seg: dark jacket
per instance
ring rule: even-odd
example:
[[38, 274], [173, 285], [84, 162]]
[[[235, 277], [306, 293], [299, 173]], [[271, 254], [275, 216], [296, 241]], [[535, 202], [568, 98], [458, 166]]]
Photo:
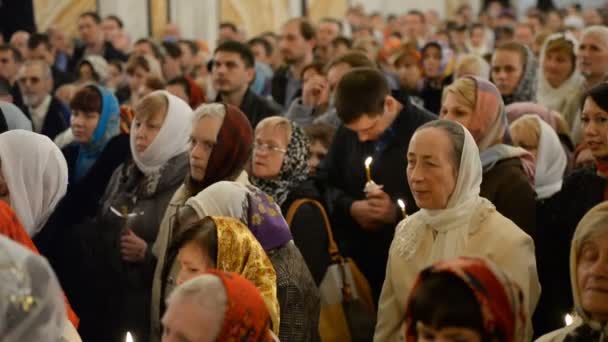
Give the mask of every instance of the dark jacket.
[[3, 113], [2, 112], [1, 108], [0, 111], [0, 134], [5, 132], [8, 131], [8, 126], [5, 118]]
[[[110, 42], [106, 41], [104, 45], [103, 57], [108, 61], [116, 59], [121, 61], [126, 62], [128, 58], [124, 53], [114, 48]], [[76, 68], [81, 60], [85, 55], [86, 46], [83, 45], [76, 48], [69, 62], [68, 67], [68, 71], [72, 72], [73, 74], [77, 74], [78, 72]]]
[[[376, 183], [384, 186], [383, 190], [395, 201], [402, 197], [407, 203], [408, 212], [413, 213], [417, 209], [406, 179], [406, 152], [411, 138], [417, 128], [425, 123], [437, 119], [434, 115], [411, 103], [408, 98], [398, 99], [404, 104], [404, 108], [391, 125], [377, 142], [360, 142], [356, 133], [342, 126], [337, 131], [327, 156], [318, 170], [319, 180], [326, 189], [327, 204], [333, 221], [333, 228], [343, 253], [353, 257], [370, 283], [376, 302], [379, 297], [384, 278], [389, 249], [397, 222], [383, 227], [374, 232], [363, 229], [350, 215], [350, 209], [353, 201], [365, 199], [364, 188], [366, 181], [364, 162], [367, 156], [373, 156], [374, 160], [371, 169], [372, 178]], [[378, 151], [376, 147], [385, 146]]]
[[[257, 95], [248, 88], [239, 107], [248, 118], [253, 128], [254, 129], [261, 120], [271, 116], [280, 115], [282, 110], [280, 106], [274, 102]], [[221, 95], [218, 95], [216, 102], [222, 102]]]
[[302, 91], [301, 87], [292, 98], [287, 98], [286, 95], [288, 80], [288, 75], [290, 71], [288, 66], [284, 66], [275, 71], [274, 75], [271, 82], [271, 90], [272, 98], [280, 105], [284, 108], [288, 108], [291, 103], [296, 97], [301, 96]]
[[[318, 287], [321, 282], [330, 263], [330, 256], [328, 251], [329, 243], [324, 219], [320, 210], [315, 206], [309, 203], [305, 203], [296, 211], [290, 228], [294, 242], [300, 251]], [[285, 201], [281, 206], [281, 210], [285, 216], [288, 214], [289, 210], [294, 202], [300, 199], [310, 199], [318, 201], [323, 205], [323, 200], [312, 180], [308, 180], [296, 188], [291, 190]]]
[[53, 90], [56, 90], [63, 85], [71, 83], [75, 81], [75, 77], [71, 74], [60, 70], [54, 64], [51, 68], [52, 75], [53, 81]]
[[534, 239], [535, 235], [536, 221], [535, 199], [536, 195], [534, 190], [529, 183], [519, 158], [511, 158], [500, 161], [491, 169], [483, 175], [480, 192], [480, 196], [484, 197], [494, 204], [498, 212], [512, 221]]
[[444, 87], [452, 83], [454, 77], [450, 76], [443, 79], [439, 85], [432, 85], [428, 80], [424, 80], [423, 87], [420, 92], [420, 98], [423, 100], [425, 108], [432, 113], [439, 115], [441, 107], [443, 91]]
[[[40, 133], [47, 136], [53, 141], [57, 135], [65, 131], [69, 126], [70, 112], [68, 108], [59, 100], [56, 97], [52, 96], [50, 104], [43, 122], [43, 126]], [[32, 120], [32, 116], [29, 110], [25, 113], [31, 121]]]
[[608, 180], [597, 175], [595, 167], [576, 170], [564, 179], [562, 190], [551, 197], [537, 203], [537, 237], [536, 241], [537, 267], [542, 288], [540, 300], [533, 317], [535, 335], [539, 336], [543, 334], [563, 327], [563, 317], [573, 309], [573, 305], [569, 269], [569, 258], [571, 241], [575, 230], [579, 222], [586, 213], [596, 205], [604, 201], [604, 192], [608, 184]]

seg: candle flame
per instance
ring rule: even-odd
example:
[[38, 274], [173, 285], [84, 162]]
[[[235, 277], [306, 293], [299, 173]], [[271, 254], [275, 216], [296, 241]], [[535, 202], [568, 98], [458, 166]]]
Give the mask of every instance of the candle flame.
[[133, 338], [130, 332], [127, 332], [126, 337], [126, 338], [125, 342], [134, 342]]
[[564, 321], [566, 325], [567, 326], [571, 325], [573, 322], [573, 318], [570, 314], [566, 314], [564, 317]]
[[398, 199], [397, 202], [399, 206], [401, 209], [405, 209], [405, 204], [403, 200], [402, 199]]
[[369, 168], [372, 163], [373, 159], [370, 155], [369, 158], [368, 156], [365, 160], [365, 167]]

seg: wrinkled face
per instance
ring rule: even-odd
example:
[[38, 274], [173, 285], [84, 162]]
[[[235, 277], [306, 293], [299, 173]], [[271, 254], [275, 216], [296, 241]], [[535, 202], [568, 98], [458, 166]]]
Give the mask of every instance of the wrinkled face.
[[288, 138], [284, 129], [277, 127], [265, 127], [261, 129], [256, 129], [255, 137], [252, 172], [255, 177], [266, 179], [271, 179], [279, 176], [287, 149], [288, 143]]
[[440, 329], [436, 329], [430, 326], [425, 325], [419, 321], [416, 328], [417, 338], [417, 342], [482, 342], [481, 334], [477, 331], [469, 328], [457, 327], [444, 327]]
[[411, 140], [407, 154], [407, 177], [409, 185], [415, 200], [418, 207], [425, 209], [446, 209], [448, 201], [455, 187], [457, 171], [455, 167], [452, 155], [452, 145], [449, 139], [448, 134], [441, 129], [435, 128], [426, 128], [415, 133]]
[[451, 91], [448, 91], [443, 101], [442, 106], [440, 112], [440, 118], [443, 119], [457, 122], [465, 127], [470, 130], [474, 114], [474, 110], [465, 100], [462, 96]]
[[87, 45], [91, 45], [96, 44], [99, 38], [102, 33], [98, 24], [94, 20], [94, 19], [89, 16], [85, 16], [78, 19], [78, 28], [82, 41]]
[[144, 120], [134, 119], [135, 124], [134, 127], [134, 131], [130, 133], [135, 135], [135, 148], [136, 152], [141, 153], [145, 151], [149, 145], [151, 145], [160, 131], [164, 122], [166, 115], [166, 110], [149, 115], [150, 116]]
[[608, 71], [608, 43], [596, 34], [586, 34], [583, 38], [579, 47], [578, 56], [578, 64], [580, 72], [586, 77], [604, 77]]
[[604, 322], [608, 319], [608, 234], [604, 233], [589, 239], [582, 243], [578, 251], [577, 280], [577, 284], [579, 289], [581, 304], [583, 308], [590, 316], [596, 320]]
[[220, 94], [230, 94], [241, 91], [248, 87], [255, 75], [255, 69], [252, 67], [247, 67], [245, 63], [238, 53], [219, 51], [214, 56], [212, 74], [213, 86]]
[[223, 320], [223, 315], [218, 315], [218, 313], [210, 310], [206, 310], [192, 301], [182, 299], [171, 303], [168, 307], [162, 319], [163, 332], [162, 337], [162, 342], [212, 342], [220, 331]]
[[114, 39], [120, 34], [120, 30], [121, 30], [117, 22], [111, 19], [104, 19], [102, 22], [102, 28], [104, 35], [105, 40], [106, 40], [110, 41]]
[[340, 30], [337, 24], [329, 22], [323, 22], [319, 24], [317, 32], [317, 37], [319, 45], [328, 46], [332, 41], [332, 40], [339, 36]]
[[326, 156], [328, 152], [328, 147], [323, 144], [320, 140], [316, 140], [310, 143], [309, 150], [309, 158], [308, 162], [309, 170], [309, 175], [315, 175], [318, 167], [321, 162]]
[[24, 104], [31, 107], [35, 107], [41, 104], [45, 97], [50, 93], [52, 86], [52, 81], [45, 72], [42, 66], [38, 64], [32, 64], [34, 65], [24, 66], [20, 71], [18, 77], [18, 82], [23, 98]]
[[15, 60], [13, 54], [11, 50], [5, 51], [0, 51], [0, 76], [5, 78], [8, 80], [12, 80], [15, 78], [20, 66]]
[[75, 141], [81, 144], [87, 144], [92, 141], [94, 132], [96, 128], [100, 118], [100, 112], [86, 112], [78, 110], [72, 110], [72, 114], [70, 118], [71, 122], [71, 127], [74, 138]]
[[299, 23], [295, 22], [289, 22], [283, 26], [279, 44], [279, 48], [282, 56], [287, 64], [295, 64], [303, 60], [310, 51], [312, 51], [312, 44], [303, 37], [300, 31]]
[[524, 62], [521, 55], [517, 51], [503, 50], [496, 50], [492, 57], [491, 75], [494, 83], [499, 90], [502, 96], [507, 96], [513, 94], [517, 87], [523, 75], [524, 69]]
[[608, 113], [598, 106], [594, 100], [588, 96], [584, 103], [583, 110], [581, 114], [581, 121], [584, 140], [595, 158], [604, 159], [608, 157]]
[[441, 76], [440, 72], [441, 66], [441, 51], [434, 46], [430, 46], [425, 50], [422, 58], [423, 60], [423, 67], [425, 76], [429, 78], [435, 78]]
[[194, 124], [193, 130], [190, 141], [190, 170], [192, 179], [203, 182], [209, 159], [214, 147], [217, 143], [217, 137], [223, 122], [219, 117], [206, 116], [204, 117]]
[[177, 258], [180, 268], [177, 280], [177, 284], [180, 285], [185, 282], [196, 277], [197, 276], [205, 274], [208, 269], [216, 267], [214, 266], [206, 251], [203, 251], [201, 247], [194, 242], [188, 242], [179, 250]]
[[422, 72], [417, 62], [413, 59], [408, 58], [404, 61], [398, 65], [397, 70], [399, 77], [401, 85], [406, 89], [416, 89], [419, 82], [422, 76]]
[[574, 70], [575, 62], [570, 54], [569, 56], [565, 51], [548, 51], [545, 56], [542, 66], [544, 74], [546, 79], [552, 87], [557, 88], [568, 79]]

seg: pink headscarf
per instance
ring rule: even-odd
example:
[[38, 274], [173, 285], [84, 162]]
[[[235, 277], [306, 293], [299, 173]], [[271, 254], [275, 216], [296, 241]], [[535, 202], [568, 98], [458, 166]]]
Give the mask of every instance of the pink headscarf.
[[549, 110], [548, 108], [540, 104], [531, 102], [517, 102], [506, 106], [506, 111], [508, 122], [511, 123], [519, 118], [524, 115], [529, 114], [535, 114], [539, 116], [542, 120], [548, 124], [554, 129], [556, 129], [556, 123], [555, 116], [558, 115], [557, 112]]

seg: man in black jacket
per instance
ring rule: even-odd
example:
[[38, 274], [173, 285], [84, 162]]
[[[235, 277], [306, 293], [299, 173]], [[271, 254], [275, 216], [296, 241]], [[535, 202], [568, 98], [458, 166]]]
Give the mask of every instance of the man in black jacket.
[[[434, 120], [435, 116], [411, 103], [408, 98], [398, 99], [392, 96], [385, 76], [379, 70], [370, 68], [354, 68], [339, 81], [336, 91], [335, 102], [338, 115], [344, 124], [337, 131], [329, 151], [318, 172], [320, 180], [326, 188], [327, 203], [331, 213], [337, 237], [345, 252], [355, 260], [370, 283], [376, 303], [383, 284], [388, 253], [396, 224], [404, 218], [395, 202], [400, 198], [404, 200], [410, 213], [417, 210], [406, 179], [406, 153], [411, 137], [417, 128], [427, 122]], [[370, 170], [371, 179], [381, 187], [364, 192], [367, 181], [364, 162], [367, 157], [373, 158]]]
[[78, 28], [83, 45], [76, 48], [68, 65], [68, 71], [75, 73], [77, 73], [76, 67], [85, 55], [93, 54], [102, 56], [108, 61], [116, 59], [126, 62], [128, 56], [114, 48], [112, 44], [104, 39], [104, 34], [101, 25], [101, 19], [97, 13], [93, 12], [85, 12], [80, 15], [78, 21]]
[[255, 128], [260, 121], [267, 117], [281, 114], [281, 109], [279, 105], [252, 92], [249, 87], [255, 76], [254, 62], [254, 55], [247, 45], [234, 41], [227, 41], [218, 46], [214, 52], [212, 64], [212, 75], [213, 85], [218, 94], [216, 102], [222, 102], [233, 105], [240, 108], [250, 120], [251, 125]]

